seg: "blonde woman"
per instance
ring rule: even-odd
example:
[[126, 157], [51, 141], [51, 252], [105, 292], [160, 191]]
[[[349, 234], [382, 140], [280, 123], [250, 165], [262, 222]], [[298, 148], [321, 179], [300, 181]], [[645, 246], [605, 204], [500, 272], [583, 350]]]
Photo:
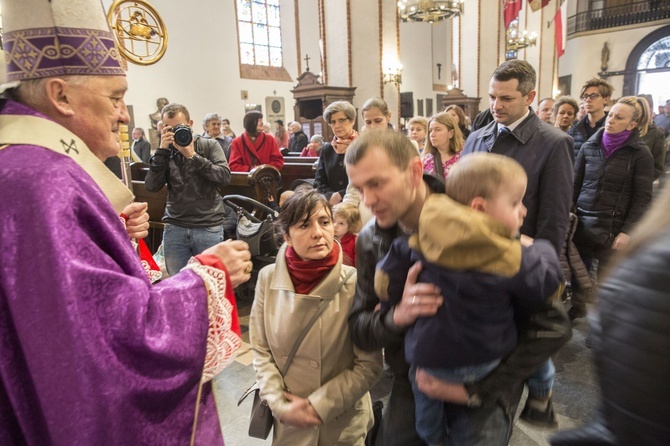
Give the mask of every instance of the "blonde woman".
[[459, 160], [464, 144], [464, 139], [461, 131], [453, 117], [447, 112], [442, 112], [433, 116], [428, 123], [429, 135], [423, 155], [424, 171], [443, 179], [447, 177], [450, 169]]
[[[578, 218], [578, 225], [573, 240], [587, 268], [590, 269], [594, 259], [599, 259], [599, 267], [603, 266], [614, 251], [623, 249], [628, 243], [630, 231], [641, 218], [651, 202], [654, 170], [654, 161], [649, 149], [640, 139], [647, 131], [649, 115], [642, 102], [643, 98], [629, 96], [622, 98], [611, 108], [602, 128], [592, 137], [582, 145], [575, 162], [575, 168], [573, 200]], [[572, 306], [568, 312], [572, 320], [586, 316], [586, 293], [573, 283]]]

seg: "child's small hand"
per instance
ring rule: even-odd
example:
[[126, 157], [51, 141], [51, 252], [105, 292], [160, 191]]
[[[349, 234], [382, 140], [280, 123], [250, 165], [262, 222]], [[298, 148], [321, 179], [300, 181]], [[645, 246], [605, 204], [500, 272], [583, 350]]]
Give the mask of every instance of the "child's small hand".
[[534, 239], [526, 235], [523, 235], [523, 233], [520, 237], [520, 244], [521, 242], [522, 246], [527, 247], [531, 246], [534, 242]]

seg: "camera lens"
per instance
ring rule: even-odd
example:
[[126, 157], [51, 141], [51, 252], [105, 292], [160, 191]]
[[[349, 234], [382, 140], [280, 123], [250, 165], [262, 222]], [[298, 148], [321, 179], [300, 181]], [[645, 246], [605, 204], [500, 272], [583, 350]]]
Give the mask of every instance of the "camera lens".
[[192, 142], [193, 138], [191, 130], [188, 126], [183, 125], [179, 125], [174, 128], [174, 140], [177, 145], [184, 147], [188, 146]]

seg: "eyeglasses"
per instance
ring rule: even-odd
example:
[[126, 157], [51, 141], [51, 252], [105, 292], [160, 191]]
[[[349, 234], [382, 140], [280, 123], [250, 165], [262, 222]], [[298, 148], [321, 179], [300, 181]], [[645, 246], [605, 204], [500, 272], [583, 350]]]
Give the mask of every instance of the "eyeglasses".
[[336, 120], [330, 120], [329, 123], [330, 126], [334, 126], [337, 124], [343, 125], [344, 124], [350, 120], [347, 118], [340, 118]]
[[598, 93], [593, 93], [587, 95], [585, 94], [581, 96], [581, 99], [585, 101], [589, 99], [592, 100], [594, 100], [598, 98], [598, 97], [602, 97], [602, 95]]

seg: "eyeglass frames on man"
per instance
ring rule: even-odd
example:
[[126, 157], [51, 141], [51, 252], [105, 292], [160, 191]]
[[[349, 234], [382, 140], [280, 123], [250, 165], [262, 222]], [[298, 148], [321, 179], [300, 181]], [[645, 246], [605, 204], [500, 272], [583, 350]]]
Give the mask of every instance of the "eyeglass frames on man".
[[598, 97], [602, 97], [602, 94], [598, 93], [593, 93], [591, 94], [585, 94], [581, 96], [581, 99], [585, 101], [591, 99], [589, 100], [594, 100], [598, 98]]

